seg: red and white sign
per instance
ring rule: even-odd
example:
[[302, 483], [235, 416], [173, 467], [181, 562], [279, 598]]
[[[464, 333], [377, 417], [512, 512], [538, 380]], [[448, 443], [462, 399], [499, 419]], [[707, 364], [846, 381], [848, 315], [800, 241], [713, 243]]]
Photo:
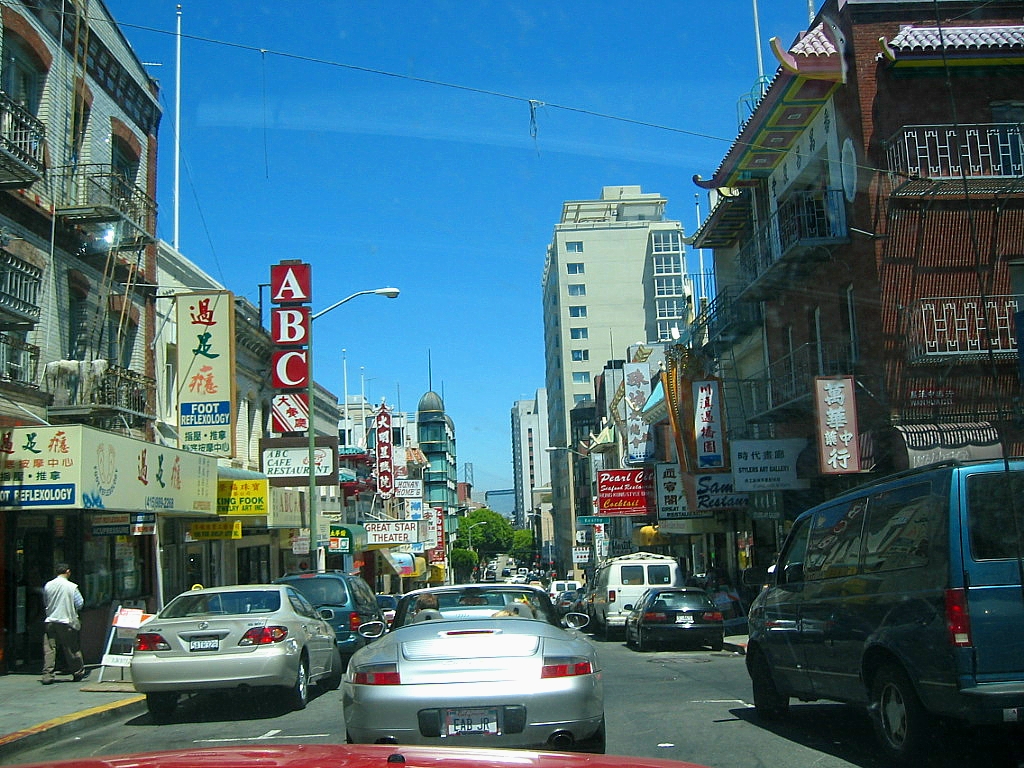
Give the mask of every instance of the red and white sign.
[[308, 412], [307, 395], [303, 393], [279, 393], [272, 399], [272, 431], [277, 432], [296, 432], [305, 431], [308, 426]]
[[820, 469], [823, 474], [839, 474], [861, 472], [858, 427], [854, 378], [848, 377], [815, 377], [814, 388], [817, 419]]
[[429, 550], [429, 563], [444, 563], [446, 559], [445, 528], [445, 517], [443, 509], [436, 508], [433, 510], [436, 515], [437, 544], [434, 549]]
[[307, 304], [311, 302], [311, 265], [297, 260], [287, 260], [271, 266], [271, 301], [275, 304]]
[[622, 470], [599, 470], [597, 474], [598, 506], [598, 514], [611, 516], [648, 515], [652, 513], [651, 500], [653, 496], [653, 472], [647, 468]]
[[395, 491], [395, 475], [393, 449], [392, 416], [390, 411], [383, 403], [374, 418], [376, 470], [377, 489], [379, 496], [383, 499], [391, 498]]
[[307, 305], [300, 307], [284, 307], [271, 309], [271, 336], [274, 344], [280, 346], [306, 345], [309, 341], [309, 333], [311, 310]]
[[308, 384], [309, 370], [306, 349], [287, 349], [272, 352], [271, 361], [272, 386], [276, 389], [292, 389], [305, 388]]

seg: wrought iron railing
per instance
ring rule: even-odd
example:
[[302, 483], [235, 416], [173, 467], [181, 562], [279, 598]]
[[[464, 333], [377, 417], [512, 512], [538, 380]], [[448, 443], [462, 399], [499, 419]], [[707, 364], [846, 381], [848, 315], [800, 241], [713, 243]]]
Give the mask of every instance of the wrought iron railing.
[[0, 381], [15, 383], [27, 387], [37, 387], [38, 366], [40, 353], [39, 347], [25, 342], [9, 334], [0, 333]]
[[156, 381], [127, 368], [100, 359], [91, 361], [61, 360], [49, 363], [45, 366], [44, 386], [53, 396], [53, 407], [94, 407], [100, 409], [112, 409], [150, 417], [154, 412]]
[[4, 92], [0, 91], [0, 147], [7, 156], [16, 161], [21, 168], [16, 170], [7, 163], [0, 165], [3, 169], [3, 181], [21, 182], [28, 186], [31, 182], [42, 178], [45, 171], [45, 127], [43, 122]]
[[729, 340], [757, 326], [761, 319], [760, 304], [754, 301], [739, 301], [740, 289], [736, 287], [728, 287], [719, 292], [701, 311], [691, 325], [691, 336], [697, 343], [706, 344]]
[[806, 344], [770, 364], [759, 376], [741, 382], [741, 389], [752, 414], [762, 414], [784, 406], [812, 394], [814, 377], [848, 374], [852, 371], [852, 357], [850, 343], [831, 342], [819, 344]]
[[31, 323], [37, 322], [41, 315], [38, 299], [42, 276], [42, 269], [4, 250], [0, 250], [0, 316], [14, 316]]
[[54, 174], [59, 192], [58, 213], [67, 217], [96, 220], [101, 219], [121, 218], [130, 224], [138, 231], [151, 237], [155, 234], [156, 202], [142, 189], [127, 179], [110, 164], [84, 164], [56, 169]]
[[998, 295], [921, 298], [911, 303], [906, 310], [906, 327], [907, 359], [912, 362], [925, 362], [939, 360], [950, 362], [959, 358], [966, 362], [974, 361], [980, 356], [991, 354], [1000, 357], [1009, 358], [1018, 356], [1015, 315], [1024, 303], [1020, 296]]
[[738, 253], [737, 264], [743, 291], [753, 286], [778, 264], [798, 251], [802, 253], [815, 247], [846, 241], [848, 235], [843, 194], [841, 189], [807, 191], [794, 193], [781, 202], [766, 224], [759, 228]]
[[960, 125], [907, 125], [887, 142], [888, 169], [895, 182], [900, 176], [935, 179], [956, 179], [964, 177], [985, 178], [1014, 178], [1024, 176], [1024, 137], [1019, 123], [993, 123]]

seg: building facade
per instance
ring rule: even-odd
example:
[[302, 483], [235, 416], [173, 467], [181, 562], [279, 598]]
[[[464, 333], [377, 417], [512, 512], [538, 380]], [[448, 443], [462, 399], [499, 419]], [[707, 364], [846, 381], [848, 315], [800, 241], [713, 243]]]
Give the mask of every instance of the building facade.
[[514, 486], [514, 500], [513, 523], [518, 528], [528, 527], [528, 515], [534, 512], [534, 493], [536, 489], [550, 487], [550, 462], [547, 450], [547, 399], [545, 389], [539, 389], [533, 399], [515, 401], [511, 413], [512, 459]]

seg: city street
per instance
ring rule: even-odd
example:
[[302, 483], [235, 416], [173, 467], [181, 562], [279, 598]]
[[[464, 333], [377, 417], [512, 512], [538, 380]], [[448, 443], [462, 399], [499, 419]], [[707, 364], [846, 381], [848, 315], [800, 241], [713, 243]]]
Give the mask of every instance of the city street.
[[[690, 761], [716, 768], [754, 768], [765, 766], [832, 768], [880, 768], [869, 721], [863, 711], [828, 703], [794, 704], [789, 719], [767, 729], [754, 717], [742, 654], [727, 652], [669, 650], [640, 653], [628, 649], [619, 641], [603, 642], [596, 640], [606, 672], [606, 701], [609, 753]], [[344, 743], [345, 736], [338, 692], [318, 695], [303, 712], [286, 712], [271, 696], [197, 697], [182, 703], [169, 724], [156, 726], [146, 713], [100, 726], [5, 758], [5, 765], [95, 755], [222, 745]], [[948, 733], [936, 766], [1018, 766], [1004, 738], [992, 735], [967, 738], [961, 732]]]

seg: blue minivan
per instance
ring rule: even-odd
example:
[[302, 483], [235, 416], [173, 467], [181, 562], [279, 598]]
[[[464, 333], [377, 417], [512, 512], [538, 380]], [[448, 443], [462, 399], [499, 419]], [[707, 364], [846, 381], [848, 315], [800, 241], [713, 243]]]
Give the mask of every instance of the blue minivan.
[[932, 742], [933, 727], [944, 718], [971, 724], [1019, 724], [1024, 719], [1024, 459], [945, 463], [894, 475], [857, 488], [802, 513], [794, 523], [776, 563], [749, 612], [749, 641], [746, 659], [757, 716], [770, 720], [786, 714], [791, 697], [805, 701], [825, 699], [867, 706], [883, 751], [893, 763], [916, 763]]

